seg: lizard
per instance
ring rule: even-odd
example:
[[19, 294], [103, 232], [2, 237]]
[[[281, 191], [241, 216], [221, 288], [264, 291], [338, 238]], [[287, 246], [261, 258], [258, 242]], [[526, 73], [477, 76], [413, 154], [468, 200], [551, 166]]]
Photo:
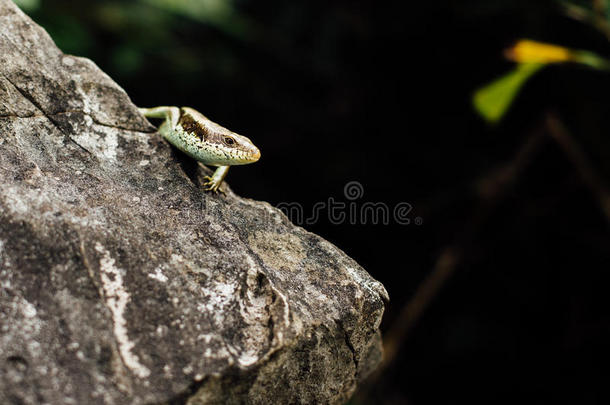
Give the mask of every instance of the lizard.
[[259, 160], [261, 151], [246, 137], [235, 133], [212, 121], [194, 109], [187, 107], [160, 106], [149, 108], [139, 108], [140, 113], [146, 117], [164, 119], [163, 123], [159, 126], [158, 131], [163, 138], [189, 156], [206, 165], [217, 166], [212, 176], [205, 176], [204, 191], [219, 192], [225, 193], [220, 187], [227, 174], [230, 166], [253, 163]]

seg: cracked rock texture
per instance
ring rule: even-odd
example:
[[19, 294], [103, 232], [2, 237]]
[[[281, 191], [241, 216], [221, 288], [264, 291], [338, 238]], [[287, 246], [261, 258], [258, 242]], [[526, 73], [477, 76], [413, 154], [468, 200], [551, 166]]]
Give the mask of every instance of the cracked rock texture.
[[205, 168], [192, 164], [163, 141], [131, 102], [125, 92], [89, 60], [60, 53], [44, 30], [37, 26], [9, 0], [0, 0], [0, 404], [71, 404], [344, 403], [362, 379], [375, 368], [382, 354], [378, 328], [388, 293], [356, 263], [327, 241], [290, 223], [281, 212], [267, 204], [238, 197], [229, 190], [226, 196], [203, 194], [199, 184]]

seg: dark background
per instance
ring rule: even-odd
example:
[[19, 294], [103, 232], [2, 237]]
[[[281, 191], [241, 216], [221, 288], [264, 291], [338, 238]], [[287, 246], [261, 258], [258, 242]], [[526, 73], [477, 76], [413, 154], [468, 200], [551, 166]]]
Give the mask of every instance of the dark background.
[[[139, 106], [173, 105], [194, 107], [221, 124], [252, 139], [262, 151], [262, 159], [254, 165], [232, 169], [227, 180], [238, 194], [274, 204], [299, 202], [308, 214], [316, 202], [345, 201], [344, 186], [352, 180], [361, 183], [364, 193], [355, 203], [381, 202], [393, 207], [402, 201], [412, 205], [409, 224], [331, 223], [326, 215], [305, 227], [338, 245], [385, 285], [391, 297], [382, 326], [388, 348], [385, 364], [350, 402], [361, 404], [609, 403], [610, 320], [606, 276], [610, 267], [610, 201], [606, 187], [610, 173], [609, 74], [569, 64], [547, 67], [528, 83], [503, 121], [497, 126], [488, 125], [474, 111], [471, 100], [474, 90], [514, 68], [503, 56], [503, 50], [522, 37], [610, 55], [610, 43], [602, 31], [566, 16], [556, 1], [486, 0], [398, 2], [293, 0], [81, 1], [22, 1], [27, 12], [48, 31], [63, 51], [91, 58], [127, 91]], [[575, 1], [587, 8], [597, 2]]]

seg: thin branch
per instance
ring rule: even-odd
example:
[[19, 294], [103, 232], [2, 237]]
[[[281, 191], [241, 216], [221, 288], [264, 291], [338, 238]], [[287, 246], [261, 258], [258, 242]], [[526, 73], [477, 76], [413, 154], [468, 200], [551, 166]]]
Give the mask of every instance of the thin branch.
[[563, 12], [566, 16], [582, 23], [585, 23], [593, 26], [606, 36], [606, 37], [610, 42], [610, 25], [605, 15], [605, 11], [604, 8], [608, 6], [605, 4], [598, 5], [596, 0], [594, 0], [593, 10], [564, 1], [560, 2]]
[[598, 173], [580, 146], [557, 115], [551, 112], [547, 114], [546, 121], [548, 132], [552, 139], [558, 144], [579, 174], [585, 184], [591, 191], [595, 197], [608, 223], [610, 224], [610, 192], [603, 179]]
[[544, 141], [544, 131], [540, 128], [532, 133], [523, 144], [510, 162], [479, 180], [475, 182], [475, 189], [479, 199], [479, 206], [474, 217], [468, 221], [459, 237], [452, 243], [444, 248], [438, 257], [432, 270], [420, 285], [411, 299], [406, 303], [386, 334], [384, 340], [384, 359], [380, 365], [361, 390], [358, 397], [362, 399], [366, 398], [370, 390], [387, 370], [393, 366], [412, 329], [428, 307], [446, 283], [451, 279], [466, 253], [472, 245], [480, 229], [509, 190], [517, 181]]
[[472, 245], [481, 228], [509, 190], [521, 177], [523, 172], [548, 136], [560, 146], [587, 186], [595, 196], [606, 218], [610, 224], [610, 191], [583, 151], [556, 114], [548, 113], [542, 127], [533, 132], [523, 144], [509, 163], [489, 173], [481, 179], [475, 182], [475, 189], [479, 199], [479, 206], [473, 218], [468, 221], [459, 237], [452, 243], [445, 247], [438, 257], [430, 273], [422, 282], [411, 299], [403, 307], [384, 337], [384, 359], [379, 367], [361, 388], [356, 398], [356, 403], [365, 402], [371, 391], [384, 374], [393, 367], [401, 349], [407, 340], [412, 329], [441, 290], [456, 272]]

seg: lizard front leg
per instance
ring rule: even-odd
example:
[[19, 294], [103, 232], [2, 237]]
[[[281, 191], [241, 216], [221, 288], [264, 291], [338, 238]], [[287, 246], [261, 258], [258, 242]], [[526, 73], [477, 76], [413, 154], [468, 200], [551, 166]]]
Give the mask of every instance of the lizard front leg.
[[161, 135], [165, 137], [169, 132], [175, 128], [180, 118], [180, 110], [178, 107], [164, 106], [158, 106], [160, 107], [146, 108], [140, 108], [138, 109], [140, 113], [149, 118], [156, 118], [165, 119], [165, 120], [158, 130]]
[[206, 191], [211, 191], [215, 192], [219, 191], [224, 193], [220, 186], [227, 174], [230, 166], [219, 166], [215, 171], [212, 176], [205, 176], [204, 179], [209, 180], [203, 184]]

